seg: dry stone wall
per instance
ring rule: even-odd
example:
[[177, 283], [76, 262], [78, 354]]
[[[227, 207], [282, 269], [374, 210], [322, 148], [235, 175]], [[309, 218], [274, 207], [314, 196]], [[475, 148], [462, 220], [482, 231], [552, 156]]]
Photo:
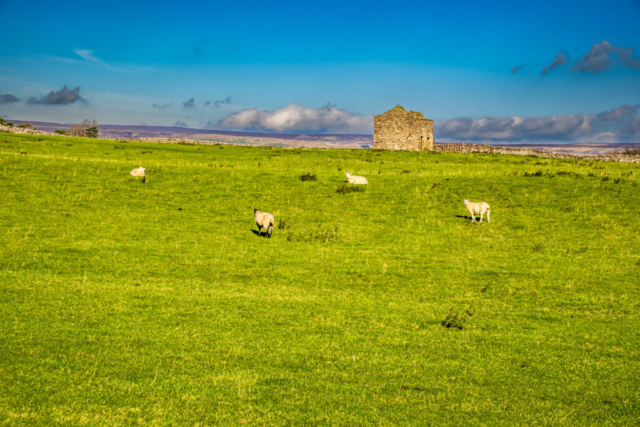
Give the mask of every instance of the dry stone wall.
[[433, 121], [423, 117], [423, 114], [415, 111], [407, 111], [401, 106], [397, 106], [392, 109], [380, 115], [374, 117], [374, 134], [373, 149], [419, 151], [431, 151], [435, 149], [435, 143], [433, 131]]
[[21, 134], [42, 135], [47, 135], [60, 136], [59, 134], [51, 133], [52, 132], [39, 131], [35, 129], [23, 128], [3, 126], [0, 125], [0, 132], [11, 133]]
[[486, 153], [512, 155], [530, 156], [552, 158], [575, 159], [621, 162], [640, 163], [640, 155], [631, 155], [620, 153], [612, 153], [600, 155], [574, 155], [543, 150], [539, 150], [524, 148], [518, 148], [495, 146], [475, 144], [451, 143], [437, 143], [435, 151], [445, 152], [448, 151], [464, 153]]

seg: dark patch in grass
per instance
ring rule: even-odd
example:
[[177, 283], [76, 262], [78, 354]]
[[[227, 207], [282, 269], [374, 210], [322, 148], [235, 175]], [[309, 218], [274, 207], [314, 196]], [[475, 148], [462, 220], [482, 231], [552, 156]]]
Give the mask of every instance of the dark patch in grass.
[[283, 230], [290, 229], [292, 226], [291, 222], [289, 220], [285, 219], [280, 219], [278, 220], [277, 229], [279, 230]]
[[151, 151], [141, 151], [140, 154], [150, 154], [153, 152]]
[[366, 187], [361, 185], [352, 185], [344, 184], [338, 188], [337, 187], [336, 192], [340, 194], [346, 194], [354, 192], [364, 192], [366, 189]]
[[308, 232], [302, 231], [296, 232], [292, 232], [287, 235], [287, 241], [294, 242], [294, 241], [309, 242], [316, 241], [322, 243], [327, 243], [342, 240], [342, 234], [340, 229], [336, 226], [332, 226], [323, 230], [318, 230], [314, 232]]
[[546, 246], [545, 244], [541, 242], [534, 243], [533, 250], [537, 252], [542, 252], [545, 250]]
[[184, 209], [180, 207], [179, 206], [178, 210], [181, 211]]
[[148, 177], [144, 176], [141, 181], [144, 185], [147, 181], [147, 178]]
[[432, 186], [431, 188], [433, 189], [437, 189], [439, 188], [441, 184], [439, 182], [435, 182]]
[[20, 152], [21, 155], [27, 155], [27, 152]]
[[112, 147], [115, 149], [119, 149], [123, 150], [127, 148], [125, 147], [116, 146]]
[[317, 178], [315, 174], [307, 173], [302, 175], [298, 178], [302, 181], [317, 181]]
[[[557, 176], [563, 176], [579, 178], [589, 178], [596, 179], [600, 178], [600, 175], [597, 175], [590, 171], [588, 174], [582, 174], [577, 172], [569, 171], [559, 171], [555, 172], [549, 171], [544, 172], [541, 170], [533, 172], [513, 172], [512, 174], [513, 176], [534, 177], [543, 177], [554, 178]], [[619, 178], [614, 181], [616, 184], [625, 182], [622, 178]], [[609, 181], [610, 177], [606, 176], [600, 179], [604, 182]]]
[[466, 322], [467, 318], [471, 316], [471, 312], [467, 311], [463, 313], [454, 312], [453, 310], [450, 310], [448, 314], [445, 318], [441, 323], [445, 328], [463, 330], [465, 322]]
[[403, 390], [409, 390], [420, 391], [424, 391], [422, 388], [418, 387], [413, 387], [402, 385], [404, 386], [400, 386], [400, 389]]

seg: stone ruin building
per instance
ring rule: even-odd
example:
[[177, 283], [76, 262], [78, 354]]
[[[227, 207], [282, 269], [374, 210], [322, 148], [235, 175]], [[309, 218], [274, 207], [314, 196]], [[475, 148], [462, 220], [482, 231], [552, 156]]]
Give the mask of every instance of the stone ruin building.
[[373, 149], [420, 151], [431, 151], [435, 150], [434, 130], [434, 121], [424, 118], [422, 113], [414, 111], [407, 111], [399, 105], [380, 115], [374, 116], [374, 132]]

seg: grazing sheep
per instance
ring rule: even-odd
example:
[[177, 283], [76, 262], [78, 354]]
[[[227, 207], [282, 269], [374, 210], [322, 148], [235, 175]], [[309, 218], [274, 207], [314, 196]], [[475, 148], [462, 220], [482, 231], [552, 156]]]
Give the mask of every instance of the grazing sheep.
[[132, 176], [137, 177], [144, 177], [145, 175], [146, 168], [142, 167], [140, 167], [140, 168], [132, 170], [131, 173]]
[[357, 185], [364, 184], [368, 184], [368, 183], [367, 179], [361, 176], [359, 176], [351, 175], [350, 173], [346, 173], [346, 177], [348, 182], [351, 184], [359, 184]]
[[271, 238], [273, 226], [274, 226], [274, 218], [272, 214], [267, 213], [263, 213], [258, 209], [254, 209], [255, 220], [257, 225], [259, 229], [259, 236], [261, 236], [261, 230], [263, 227], [266, 229], [268, 238]]
[[472, 216], [472, 222], [475, 222], [475, 215], [480, 215], [481, 217], [479, 222], [481, 223], [485, 212], [487, 215], [487, 220], [490, 224], [490, 207], [487, 203], [483, 202], [471, 203], [465, 199], [464, 201], [464, 205], [469, 212]]

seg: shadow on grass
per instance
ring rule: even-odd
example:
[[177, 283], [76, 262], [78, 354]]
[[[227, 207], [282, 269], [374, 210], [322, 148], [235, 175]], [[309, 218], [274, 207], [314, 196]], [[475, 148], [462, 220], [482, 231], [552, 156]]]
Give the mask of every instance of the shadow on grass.
[[[252, 229], [251, 230], [254, 235], [258, 236], [259, 234], [258, 230]], [[262, 234], [260, 237], [267, 238], [268, 236], [267, 234], [263, 229]]]
[[[456, 215], [457, 218], [460, 218], [471, 221], [472, 219], [472, 217], [470, 216], [460, 215]], [[476, 216], [476, 221], [479, 222], [480, 220], [480, 216]], [[483, 218], [483, 223], [488, 220], [485, 218]]]

